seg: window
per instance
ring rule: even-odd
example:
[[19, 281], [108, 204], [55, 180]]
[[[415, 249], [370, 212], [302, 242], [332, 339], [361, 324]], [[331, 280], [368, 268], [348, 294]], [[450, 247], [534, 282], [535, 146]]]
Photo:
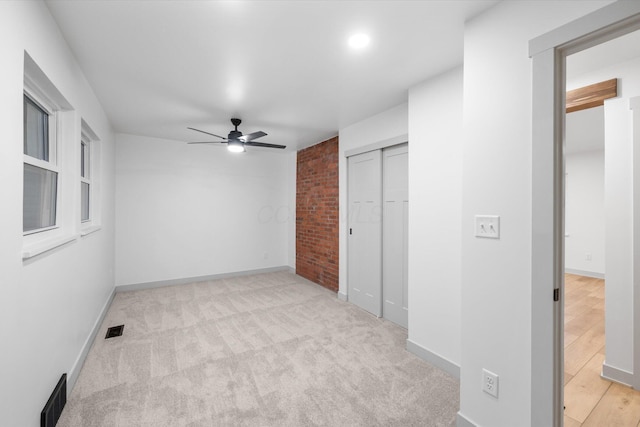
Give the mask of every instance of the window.
[[100, 139], [84, 119], [81, 119], [81, 131], [79, 149], [79, 164], [75, 163], [79, 169], [80, 181], [80, 198], [79, 196], [80, 207], [76, 206], [77, 211], [80, 215], [80, 235], [85, 236], [101, 229], [100, 200], [100, 154], [101, 150]]
[[91, 167], [91, 146], [89, 138], [83, 134], [81, 140], [80, 166], [81, 184], [81, 204], [80, 208], [81, 212], [81, 222], [86, 222], [91, 220], [91, 183], [90, 179]]
[[22, 259], [26, 260], [77, 239], [76, 228], [73, 223], [77, 203], [74, 203], [74, 184], [78, 175], [73, 160], [76, 154], [73, 134], [77, 129], [77, 116], [73, 107], [26, 51], [24, 56], [23, 125], [23, 224]]
[[24, 97], [24, 172], [23, 195], [23, 233], [27, 234], [47, 230], [55, 227], [57, 223], [58, 189], [58, 171], [56, 163], [56, 153], [55, 132], [56, 114], [52, 109], [45, 107], [44, 103], [37, 101], [34, 95], [25, 92]]

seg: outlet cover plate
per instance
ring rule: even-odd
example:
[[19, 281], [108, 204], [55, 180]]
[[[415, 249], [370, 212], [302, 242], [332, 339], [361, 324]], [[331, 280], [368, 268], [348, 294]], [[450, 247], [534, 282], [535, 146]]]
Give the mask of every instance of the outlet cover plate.
[[487, 393], [498, 399], [498, 393], [499, 379], [498, 375], [483, 368], [482, 375], [482, 390]]
[[475, 237], [487, 238], [500, 239], [500, 216], [496, 215], [475, 215]]

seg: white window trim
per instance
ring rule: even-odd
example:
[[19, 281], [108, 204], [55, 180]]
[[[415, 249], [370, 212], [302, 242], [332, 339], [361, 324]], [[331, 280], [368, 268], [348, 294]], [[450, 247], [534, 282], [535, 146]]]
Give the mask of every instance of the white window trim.
[[35, 243], [23, 248], [22, 259], [25, 260], [32, 258], [43, 253], [64, 245], [68, 243], [76, 240], [77, 236], [75, 234], [70, 236], [63, 236], [52, 238]]
[[90, 226], [86, 227], [81, 230], [80, 235], [81, 237], [85, 237], [86, 236], [102, 229], [102, 226], [100, 225], [93, 225], [95, 226]]
[[74, 145], [64, 142], [69, 141], [73, 126], [75, 113], [73, 107], [54, 85], [26, 51], [24, 51], [24, 84], [23, 93], [50, 114], [49, 120], [50, 144], [49, 161], [47, 162], [28, 156], [23, 155], [23, 165], [27, 164], [53, 171], [57, 173], [56, 213], [55, 226], [36, 230], [32, 230], [26, 233], [23, 230], [22, 253], [23, 260], [27, 260], [38, 255], [76, 240], [78, 236], [72, 225], [72, 211], [74, 207], [71, 203], [73, 166], [69, 158]]

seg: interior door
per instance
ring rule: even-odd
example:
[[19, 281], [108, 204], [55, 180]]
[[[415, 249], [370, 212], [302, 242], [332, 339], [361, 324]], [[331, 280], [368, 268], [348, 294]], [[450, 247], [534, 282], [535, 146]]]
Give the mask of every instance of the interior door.
[[409, 204], [408, 195], [408, 144], [386, 148], [382, 153], [383, 159], [383, 298], [383, 317], [405, 328], [408, 327], [408, 211]]
[[348, 293], [349, 301], [379, 317], [382, 315], [381, 299], [382, 291], [382, 208], [381, 204], [382, 190], [382, 176], [381, 151], [377, 150], [353, 156], [348, 158], [348, 273]]

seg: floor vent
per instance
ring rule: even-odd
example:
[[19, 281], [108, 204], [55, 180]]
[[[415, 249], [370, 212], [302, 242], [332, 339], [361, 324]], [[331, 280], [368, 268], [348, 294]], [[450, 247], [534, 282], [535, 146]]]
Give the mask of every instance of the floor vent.
[[123, 332], [124, 325], [118, 325], [120, 326], [116, 326], [108, 328], [107, 333], [105, 339], [121, 336]]
[[66, 403], [67, 393], [66, 387], [67, 383], [67, 374], [64, 373], [52, 393], [41, 413], [41, 427], [55, 427], [64, 407]]

